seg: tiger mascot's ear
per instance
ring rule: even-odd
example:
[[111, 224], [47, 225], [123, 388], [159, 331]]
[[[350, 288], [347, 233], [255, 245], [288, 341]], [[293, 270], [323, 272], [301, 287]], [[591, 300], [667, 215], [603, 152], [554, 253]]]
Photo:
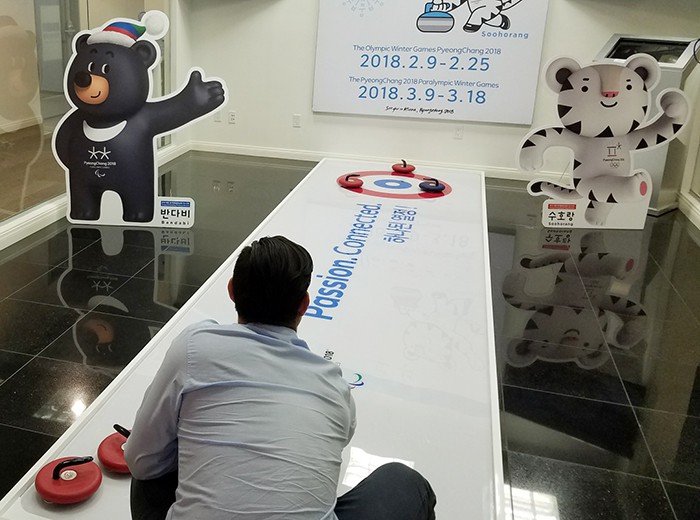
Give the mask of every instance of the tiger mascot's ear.
[[625, 62], [625, 67], [629, 68], [635, 72], [644, 80], [647, 90], [651, 90], [658, 82], [660, 78], [660, 68], [658, 63], [652, 56], [645, 54], [636, 54], [629, 57]]
[[570, 75], [582, 68], [574, 59], [566, 57], [561, 57], [554, 60], [548, 65], [545, 76], [547, 84], [554, 92], [560, 92], [562, 86], [567, 80]]

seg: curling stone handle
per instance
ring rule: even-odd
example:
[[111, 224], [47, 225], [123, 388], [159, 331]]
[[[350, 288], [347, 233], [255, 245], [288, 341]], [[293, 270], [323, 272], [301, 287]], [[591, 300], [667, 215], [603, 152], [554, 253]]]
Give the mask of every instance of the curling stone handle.
[[357, 174], [348, 174], [347, 176], [346, 174], [345, 180], [347, 181], [351, 178], [359, 177], [361, 175]]
[[126, 438], [128, 438], [129, 437], [131, 432], [129, 430], [118, 424], [114, 424], [113, 427], [117, 432]]
[[57, 464], [54, 469], [52, 475], [53, 480], [59, 480], [60, 476], [62, 470], [68, 467], [75, 466], [87, 463], [93, 461], [93, 457], [89, 456], [84, 457], [78, 457], [66, 460]]
[[439, 183], [438, 179], [434, 178], [426, 178], [425, 181], [428, 182], [432, 182], [436, 187]]

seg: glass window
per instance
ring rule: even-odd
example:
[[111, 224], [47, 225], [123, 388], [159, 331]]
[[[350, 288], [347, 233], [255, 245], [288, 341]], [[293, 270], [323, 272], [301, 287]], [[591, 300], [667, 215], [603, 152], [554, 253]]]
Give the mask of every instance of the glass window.
[[[65, 173], [53, 157], [51, 146], [52, 133], [61, 117], [70, 109], [63, 92], [63, 79], [65, 67], [71, 55], [72, 39], [81, 29], [98, 27], [110, 19], [122, 17], [136, 19], [147, 9], [161, 9], [167, 13], [167, 1], [143, 0], [38, 0], [30, 1], [0, 0], [0, 184], [0, 222], [32, 207], [65, 193]], [[162, 96], [168, 89], [169, 69], [166, 58], [154, 74], [152, 96]], [[169, 42], [166, 34], [166, 41], [160, 42], [162, 51], [167, 49]], [[168, 137], [160, 140], [159, 147], [169, 143]]]

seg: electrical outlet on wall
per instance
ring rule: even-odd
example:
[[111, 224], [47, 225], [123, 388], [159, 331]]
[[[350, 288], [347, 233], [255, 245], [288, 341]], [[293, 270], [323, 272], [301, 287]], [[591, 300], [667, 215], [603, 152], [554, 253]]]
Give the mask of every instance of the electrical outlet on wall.
[[459, 125], [454, 128], [454, 133], [453, 135], [454, 139], [463, 139], [464, 133], [464, 127], [463, 125]]
[[292, 127], [295, 128], [300, 128], [301, 126], [301, 115], [299, 114], [293, 114], [292, 119]]
[[219, 111], [216, 111], [213, 118], [214, 122], [222, 122], [222, 119], [221, 110], [217, 110]]

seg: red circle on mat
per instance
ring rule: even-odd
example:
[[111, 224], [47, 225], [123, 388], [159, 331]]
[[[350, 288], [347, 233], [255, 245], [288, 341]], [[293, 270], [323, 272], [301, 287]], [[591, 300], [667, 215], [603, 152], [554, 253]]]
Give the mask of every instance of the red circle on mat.
[[[450, 185], [443, 181], [439, 181], [446, 186], [442, 192], [432, 193], [419, 191], [410, 193], [399, 193], [383, 192], [369, 189], [365, 187], [355, 188], [345, 188], [348, 190], [360, 194], [377, 197], [384, 198], [407, 200], [411, 200], [430, 199], [443, 197], [451, 193], [452, 189]], [[377, 176], [391, 176], [393, 172], [379, 171], [362, 171], [360, 172], [352, 172], [362, 178]], [[415, 174], [411, 177], [419, 181], [426, 181], [433, 178], [413, 173]], [[349, 174], [345, 173], [338, 178], [338, 182]], [[402, 177], [407, 178], [407, 176]]]
[[[57, 464], [76, 457], [64, 457], [53, 461], [44, 466], [37, 474], [35, 480], [35, 487], [40, 496], [46, 501], [59, 504], [70, 504], [84, 501], [94, 494], [100, 486], [102, 479], [102, 472], [95, 462], [90, 462], [65, 468], [61, 472], [62, 477], [56, 480], [51, 477]], [[73, 474], [75, 478], [62, 478]]]

